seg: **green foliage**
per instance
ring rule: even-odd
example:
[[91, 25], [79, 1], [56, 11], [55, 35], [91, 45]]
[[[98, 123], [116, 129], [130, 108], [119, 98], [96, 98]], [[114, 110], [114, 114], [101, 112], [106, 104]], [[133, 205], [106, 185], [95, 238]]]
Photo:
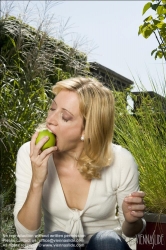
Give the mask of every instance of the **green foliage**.
[[139, 36], [141, 33], [143, 37], [147, 39], [152, 34], [154, 34], [156, 38], [159, 45], [158, 46], [158, 47], [151, 52], [151, 55], [155, 54], [155, 59], [158, 58], [165, 58], [166, 61], [166, 24], [165, 20], [166, 16], [166, 1], [162, 0], [151, 0], [151, 2], [146, 3], [143, 9], [142, 15], [143, 13], [143, 15], [150, 9], [154, 11], [156, 16], [154, 17], [151, 16], [151, 15], [144, 19], [143, 24], [139, 26], [139, 30], [138, 32]]
[[152, 212], [161, 213], [166, 213], [166, 167], [165, 169], [166, 163], [166, 132], [166, 96], [165, 98], [155, 94], [152, 96], [147, 92], [141, 92], [137, 95], [130, 93], [131, 98], [134, 100], [136, 106], [132, 113], [127, 111], [126, 108], [125, 93], [120, 93], [114, 92], [117, 101], [116, 106], [116, 112], [115, 135], [116, 142], [121, 145], [128, 149], [134, 156], [139, 167], [140, 177], [140, 187], [142, 191], [145, 191], [146, 195], [145, 200], [146, 206], [148, 211]]
[[[53, 96], [51, 89], [56, 82], [76, 75], [86, 75], [89, 73], [86, 55], [66, 45], [63, 41], [59, 41], [50, 37], [45, 33], [40, 31], [40, 28], [37, 30], [22, 22], [22, 20], [13, 17], [3, 18], [0, 19], [0, 104], [1, 108], [0, 127], [0, 133], [1, 137], [0, 141], [1, 153], [1, 180], [0, 187], [1, 191], [0, 202], [1, 225], [3, 225], [1, 232], [1, 237], [2, 241], [0, 249], [10, 250], [12, 244], [12, 249], [18, 249], [24, 245], [17, 237], [13, 221], [13, 207], [15, 195], [15, 172], [17, 151], [22, 144], [30, 140], [38, 124], [45, 119], [50, 102]], [[10, 238], [11, 242], [4, 242]], [[43, 226], [40, 233], [43, 233]]]
[[147, 3], [146, 3], [143, 9], [142, 15], [143, 14], [153, 5], [151, 4], [153, 3], [149, 2]]
[[49, 104], [52, 97], [51, 88], [58, 81], [76, 75], [84, 75], [89, 74], [86, 55], [66, 45], [62, 42], [47, 36], [48, 35], [27, 25], [20, 20], [14, 17], [0, 18], [0, 85], [1, 89], [0, 102], [1, 109], [0, 126], [0, 131], [1, 137], [0, 141], [1, 153], [1, 182], [3, 193], [7, 192], [10, 186], [11, 187], [11, 191], [5, 204], [11, 204], [14, 202], [15, 192], [15, 168], [17, 151], [22, 144], [30, 139], [37, 125], [45, 119]]
[[[14, 221], [13, 214], [14, 205], [12, 204], [4, 206], [1, 207], [1, 223], [2, 227], [1, 225], [0, 237], [1, 238], [0, 247], [1, 250], [18, 250], [18, 249], [26, 247], [26, 244], [20, 241], [20, 240], [17, 235], [16, 229], [14, 225]], [[42, 238], [43, 233], [44, 235], [44, 220], [42, 217], [41, 226], [37, 237], [35, 237], [34, 243], [37, 242], [39, 242]]]

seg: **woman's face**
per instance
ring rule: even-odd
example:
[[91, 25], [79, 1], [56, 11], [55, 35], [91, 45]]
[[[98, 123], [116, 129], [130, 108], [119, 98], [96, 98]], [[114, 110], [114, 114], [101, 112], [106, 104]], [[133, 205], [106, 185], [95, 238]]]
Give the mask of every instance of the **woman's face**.
[[83, 146], [83, 144], [81, 140], [80, 139], [82, 135], [84, 130], [83, 125], [83, 118], [80, 113], [79, 106], [79, 102], [78, 98], [77, 93], [71, 91], [63, 90], [59, 92], [59, 93], [52, 102], [46, 121], [48, 129], [49, 129], [56, 135], [57, 139], [57, 145], [58, 151], [62, 152], [65, 151], [72, 151], [76, 152], [78, 149], [82, 150]]

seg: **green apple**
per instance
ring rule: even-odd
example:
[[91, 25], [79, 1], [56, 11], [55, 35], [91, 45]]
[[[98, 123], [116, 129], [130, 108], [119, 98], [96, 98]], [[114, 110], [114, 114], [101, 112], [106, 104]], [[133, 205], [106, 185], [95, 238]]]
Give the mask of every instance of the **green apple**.
[[48, 130], [47, 129], [45, 130], [40, 131], [37, 138], [36, 139], [35, 144], [37, 144], [43, 137], [48, 136], [49, 138], [47, 142], [43, 145], [41, 149], [42, 151], [50, 147], [55, 146], [56, 140], [56, 138], [54, 134]]

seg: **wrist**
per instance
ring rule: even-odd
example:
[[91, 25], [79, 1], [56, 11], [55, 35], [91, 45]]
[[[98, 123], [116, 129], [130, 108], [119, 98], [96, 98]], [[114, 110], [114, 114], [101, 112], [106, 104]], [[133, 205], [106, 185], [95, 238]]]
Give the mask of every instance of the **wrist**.
[[142, 229], [143, 225], [142, 218], [140, 218], [137, 220], [132, 222], [128, 222], [126, 219], [125, 222], [129, 227], [131, 226], [132, 227], [136, 226], [140, 228], [140, 231]]
[[141, 231], [137, 234], [140, 234], [145, 230], [146, 226], [146, 220], [143, 218], [141, 218], [143, 225]]
[[125, 220], [122, 226], [122, 230], [124, 234], [128, 237], [136, 237], [134, 236], [143, 232], [145, 228], [143, 222], [143, 221], [140, 217], [137, 221], [133, 222], [127, 222], [129, 221]]
[[30, 186], [30, 189], [33, 191], [41, 191], [43, 188], [43, 183], [40, 183], [36, 182], [32, 179]]

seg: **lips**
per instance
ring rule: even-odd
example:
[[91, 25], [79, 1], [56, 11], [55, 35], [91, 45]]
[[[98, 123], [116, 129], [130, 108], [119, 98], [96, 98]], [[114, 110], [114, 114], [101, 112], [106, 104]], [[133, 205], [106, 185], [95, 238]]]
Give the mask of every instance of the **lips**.
[[54, 134], [56, 138], [55, 146], [59, 145], [58, 144], [58, 139], [56, 135], [57, 134]]

